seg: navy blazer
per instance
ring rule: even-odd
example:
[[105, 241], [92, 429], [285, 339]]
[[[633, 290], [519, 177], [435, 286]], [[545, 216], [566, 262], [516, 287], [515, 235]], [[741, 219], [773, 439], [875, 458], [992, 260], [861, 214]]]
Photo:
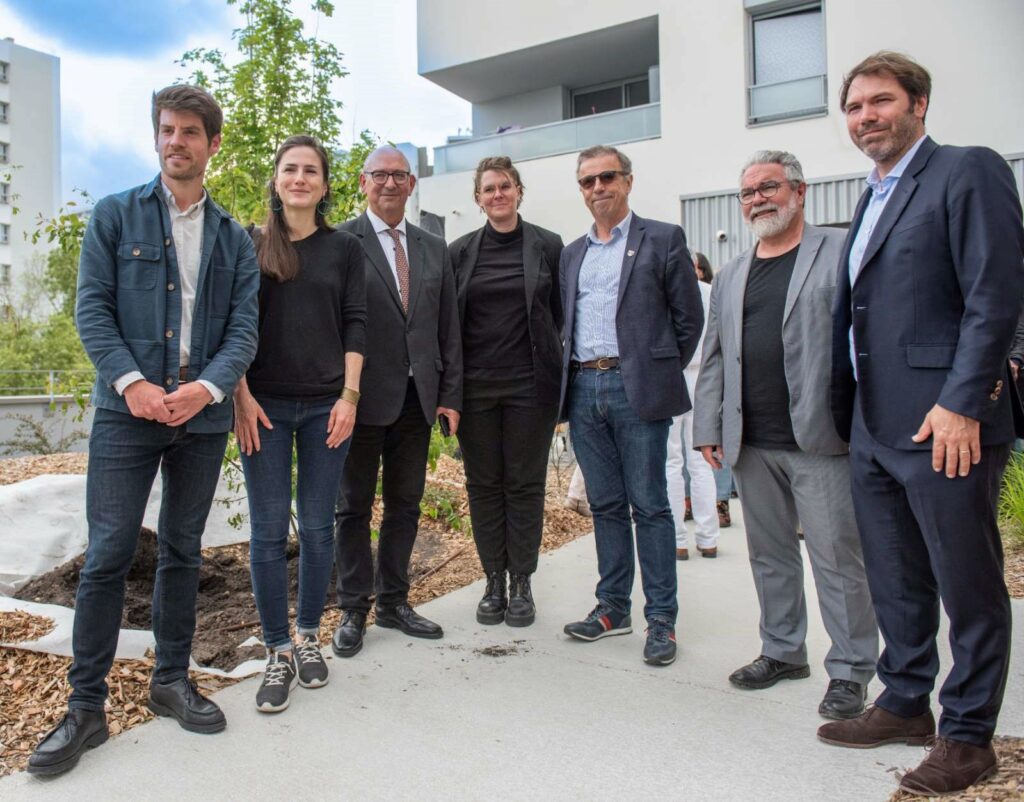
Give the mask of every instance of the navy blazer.
[[[522, 220], [522, 243], [524, 270], [524, 297], [533, 356], [534, 384], [537, 402], [544, 404], [554, 404], [559, 397], [562, 363], [562, 347], [561, 334], [563, 323], [562, 307], [557, 278], [558, 267], [563, 244], [559, 235]], [[484, 229], [480, 228], [453, 241], [449, 247], [455, 278], [460, 321], [464, 321], [468, 286], [477, 262]]]
[[[1011, 410], [1007, 356], [1020, 313], [1024, 278], [1024, 232], [1021, 207], [1011, 169], [999, 155], [988, 148], [940, 146], [927, 137], [896, 185], [868, 243], [858, 278], [851, 289], [848, 268], [849, 254], [871, 192], [861, 197], [839, 265], [833, 317], [832, 413], [840, 436], [849, 441], [855, 397], [859, 397], [864, 421], [872, 437], [887, 447], [909, 450], [931, 450], [931, 440], [916, 445], [911, 439], [934, 404], [981, 422], [981, 445], [1008, 443], [1014, 439], [1014, 416]], [[848, 336], [852, 323], [857, 350], [857, 382], [850, 361]]]
[[[683, 376], [683, 370], [695, 353], [704, 325], [703, 306], [692, 261], [682, 228], [677, 225], [642, 218], [634, 214], [630, 225], [619, 283], [618, 302], [615, 319], [621, 372], [628, 401], [640, 419], [652, 421], [678, 416], [690, 410], [691, 404]], [[560, 261], [559, 277], [565, 318], [565, 340], [559, 408], [561, 420], [567, 419], [567, 392], [572, 354], [578, 277], [588, 247], [586, 235], [565, 246]]]

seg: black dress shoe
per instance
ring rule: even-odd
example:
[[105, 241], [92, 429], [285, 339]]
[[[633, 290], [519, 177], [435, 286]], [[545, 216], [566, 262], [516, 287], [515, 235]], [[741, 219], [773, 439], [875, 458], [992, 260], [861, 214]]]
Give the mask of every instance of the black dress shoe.
[[360, 651], [363, 645], [363, 636], [366, 630], [366, 613], [359, 611], [346, 611], [339, 626], [334, 632], [331, 643], [333, 653], [340, 657], [352, 657]]
[[735, 671], [729, 676], [729, 680], [733, 685], [745, 689], [764, 689], [772, 686], [782, 679], [801, 679], [810, 676], [809, 666], [805, 664], [794, 664], [783, 662], [767, 656], [761, 655], [751, 663]]
[[30, 774], [47, 776], [60, 774], [73, 768], [85, 751], [103, 744], [109, 736], [104, 712], [70, 709], [60, 722], [38, 745], [30, 757], [27, 769]]
[[408, 604], [403, 603], [390, 607], [376, 606], [376, 624], [381, 627], [388, 628], [397, 628], [405, 634], [414, 637], [430, 639], [439, 639], [443, 637], [443, 630], [439, 625], [417, 614]]
[[865, 703], [867, 692], [867, 685], [841, 679], [832, 679], [818, 709], [819, 714], [824, 718], [836, 720], [844, 720], [856, 718], [865, 711]]
[[530, 574], [510, 574], [510, 583], [508, 607], [505, 616], [505, 621], [508, 626], [519, 627], [529, 626], [534, 622], [536, 610], [532, 595], [531, 587]]
[[226, 720], [223, 713], [215, 703], [200, 694], [195, 684], [189, 678], [183, 678], [167, 684], [152, 683], [150, 687], [150, 695], [148, 706], [156, 715], [174, 717], [182, 727], [188, 731], [207, 734], [219, 732], [226, 727]]
[[508, 603], [505, 570], [488, 573], [485, 592], [477, 607], [476, 616], [478, 623], [489, 625], [501, 623], [505, 618], [505, 613]]

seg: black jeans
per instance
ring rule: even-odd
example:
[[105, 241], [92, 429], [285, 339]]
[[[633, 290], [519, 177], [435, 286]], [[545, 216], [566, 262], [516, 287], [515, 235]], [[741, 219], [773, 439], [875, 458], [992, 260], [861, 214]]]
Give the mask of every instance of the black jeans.
[[[414, 383], [410, 377], [402, 410], [395, 422], [384, 427], [356, 424], [341, 479], [335, 519], [335, 550], [339, 606], [346, 610], [368, 613], [375, 588], [378, 606], [387, 607], [406, 602], [409, 588], [408, 566], [416, 536], [424, 486], [431, 427], [425, 419]], [[379, 534], [377, 554], [378, 569], [375, 583], [370, 532], [370, 523], [379, 470], [382, 464], [383, 518]]]
[[201, 560], [201, 539], [216, 489], [228, 433], [208, 434], [187, 433], [185, 426], [173, 427], [114, 411], [97, 408], [90, 437], [86, 497], [88, 544], [76, 598], [73, 637], [74, 660], [68, 675], [72, 690], [68, 707], [102, 712], [108, 689], [105, 680], [114, 659], [124, 604], [125, 580], [133, 562], [147, 501], [158, 470], [162, 475], [162, 497], [157, 534], [159, 553], [153, 596], [152, 620], [156, 646], [156, 664], [151, 681], [164, 684], [187, 676], [196, 616], [195, 608]]
[[463, 454], [473, 534], [484, 572], [506, 571], [529, 574], [536, 570], [542, 534], [546, 475], [549, 450], [557, 418], [557, 404], [538, 405], [532, 393], [532, 383], [525, 392], [522, 381], [466, 384], [466, 397], [457, 435]]

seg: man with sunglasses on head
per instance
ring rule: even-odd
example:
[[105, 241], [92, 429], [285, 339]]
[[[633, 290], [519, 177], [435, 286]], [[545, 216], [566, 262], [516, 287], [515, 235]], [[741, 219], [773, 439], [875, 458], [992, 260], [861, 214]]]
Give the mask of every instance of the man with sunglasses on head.
[[732, 466], [743, 504], [750, 563], [760, 607], [761, 655], [729, 676], [733, 686], [755, 691], [809, 676], [806, 642], [807, 618], [802, 557], [797, 529], [802, 525], [823, 621], [832, 643], [824, 663], [830, 681], [818, 713], [829, 719], [847, 719], [861, 714], [878, 653], [878, 638], [851, 499], [847, 445], [840, 437], [831, 417], [829, 391], [832, 327], [831, 304], [844, 232], [806, 224], [804, 217], [806, 186], [799, 160], [785, 151], [758, 151], [743, 166], [737, 196], [745, 223], [758, 241], [724, 267], [713, 283], [708, 327], [696, 391], [693, 441], [711, 467], [720, 468], [723, 460]]
[[[393, 146], [380, 146], [367, 157], [358, 180], [369, 205], [365, 213], [339, 227], [359, 238], [366, 255], [367, 346], [356, 422], [338, 493], [335, 541], [338, 601], [345, 614], [331, 641], [334, 654], [349, 658], [360, 651], [372, 597], [376, 596], [376, 625], [396, 629], [412, 637], [436, 639], [444, 635], [441, 627], [414, 612], [408, 603], [408, 566], [418, 528], [431, 429], [438, 417], [444, 417], [452, 435], [458, 428], [462, 389], [461, 339], [453, 275], [445, 240], [405, 221], [405, 205], [417, 182], [404, 155]], [[383, 518], [379, 529], [376, 580], [371, 545], [370, 522], [380, 468], [382, 472]]]
[[679, 226], [641, 218], [630, 211], [628, 199], [633, 183], [631, 161], [614, 147], [594, 146], [578, 154], [577, 182], [595, 222], [588, 233], [565, 248], [560, 261], [560, 282], [565, 319], [565, 347], [560, 415], [569, 420], [575, 453], [584, 476], [593, 517], [600, 578], [596, 589], [597, 605], [583, 620], [568, 624], [565, 633], [584, 642], [631, 632], [631, 596], [635, 563], [631, 515], [636, 524], [636, 545], [646, 603], [644, 612], [648, 627], [643, 659], [650, 665], [667, 665], [676, 659], [675, 619], [678, 612], [674, 523], [668, 501], [666, 482], [667, 436], [673, 418], [692, 409], [682, 374], [700, 340], [704, 320], [703, 305], [683, 231]]

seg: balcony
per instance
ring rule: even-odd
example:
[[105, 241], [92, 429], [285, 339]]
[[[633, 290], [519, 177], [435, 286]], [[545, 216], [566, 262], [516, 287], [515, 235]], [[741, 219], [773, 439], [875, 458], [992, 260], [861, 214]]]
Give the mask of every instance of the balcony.
[[434, 148], [434, 174], [449, 173], [474, 170], [481, 159], [488, 156], [506, 155], [516, 162], [575, 152], [594, 145], [603, 144], [614, 145], [661, 137], [660, 102], [644, 105], [486, 136], [452, 143]]
[[772, 122], [797, 117], [802, 117], [827, 113], [827, 96], [826, 75], [809, 77], [748, 87], [749, 123], [754, 124]]

